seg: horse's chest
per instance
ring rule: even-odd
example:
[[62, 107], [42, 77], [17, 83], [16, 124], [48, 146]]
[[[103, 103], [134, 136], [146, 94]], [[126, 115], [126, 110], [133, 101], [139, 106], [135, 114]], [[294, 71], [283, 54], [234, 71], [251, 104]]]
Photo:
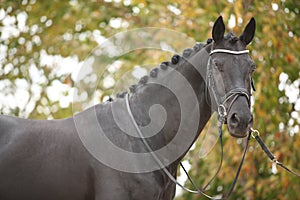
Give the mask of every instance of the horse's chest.
[[154, 173], [140, 174], [116, 173], [112, 175], [114, 178], [110, 179], [106, 179], [111, 181], [102, 182], [101, 189], [99, 193], [102, 198], [99, 199], [115, 200], [113, 199], [132, 200], [141, 200], [139, 199], [148, 200], [172, 200], [175, 192], [175, 186], [173, 186], [165, 176], [158, 172], [152, 172]]

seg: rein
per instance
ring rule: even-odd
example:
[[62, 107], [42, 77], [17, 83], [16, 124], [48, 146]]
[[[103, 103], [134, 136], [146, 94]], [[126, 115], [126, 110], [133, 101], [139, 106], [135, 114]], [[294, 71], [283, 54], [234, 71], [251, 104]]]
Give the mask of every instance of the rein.
[[[299, 177], [300, 175], [291, 170], [278, 161], [261, 139], [258, 131], [251, 128], [247, 137], [247, 140], [241, 160], [234, 179], [227, 194], [222, 198], [216, 198], [209, 195], [205, 193], [206, 189], [216, 177], [220, 170], [222, 166], [223, 156], [224, 153], [223, 148], [223, 142], [222, 135], [223, 137], [222, 127], [226, 119], [228, 112], [235, 101], [241, 96], [245, 96], [247, 99], [250, 108], [251, 102], [250, 95], [246, 89], [242, 88], [236, 88], [228, 92], [220, 99], [216, 93], [215, 83], [212, 74], [211, 61], [211, 57], [209, 57], [207, 68], [207, 72], [208, 86], [210, 87], [214, 97], [217, 104], [217, 110], [219, 117], [219, 124], [218, 128], [220, 141], [221, 153], [221, 160], [218, 169], [215, 174], [206, 185], [202, 190], [197, 186], [188, 173], [180, 161], [180, 165], [185, 173], [188, 179], [194, 188], [194, 190], [187, 188], [178, 182], [176, 179], [168, 170], [153, 151], [144, 137], [138, 125], [135, 120], [130, 107], [129, 98], [129, 94], [127, 93], [125, 98], [126, 102], [126, 107], [130, 118], [135, 128], [147, 149], [153, 157], [155, 161], [168, 177], [171, 181], [177, 185], [182, 189], [188, 192], [196, 194], [201, 194], [206, 197], [210, 199], [217, 200], [225, 200], [229, 198], [233, 191], [238, 179], [246, 154], [251, 136], [256, 139], [256, 140], [267, 155], [273, 162], [276, 165], [278, 165], [289, 172]], [[224, 53], [236, 55], [246, 54], [249, 53], [249, 50], [237, 51], [233, 51], [225, 49], [215, 49], [210, 52], [210, 56], [215, 53]], [[232, 99], [227, 109], [224, 104], [230, 100]], [[255, 88], [251, 79], [251, 86], [255, 92]]]
[[257, 141], [262, 149], [273, 163], [273, 165], [277, 165], [284, 169], [290, 173], [298, 177], [300, 177], [300, 174], [297, 173], [287, 167], [282, 163], [277, 160], [275, 156], [274, 156], [266, 145], [262, 140], [260, 137], [260, 132], [251, 128], [251, 134], [253, 138]]
[[140, 129], [135, 120], [130, 107], [129, 100], [129, 95], [127, 92], [125, 100], [126, 102], [126, 107], [130, 118], [135, 128], [146, 147], [147, 149], [153, 157], [155, 161], [158, 165], [164, 172], [172, 182], [179, 186], [182, 189], [188, 192], [196, 194], [201, 194], [206, 197], [210, 199], [217, 200], [224, 200], [228, 199], [232, 192], [237, 182], [239, 174], [241, 170], [248, 147], [249, 142], [250, 138], [250, 134], [249, 134], [242, 158], [233, 182], [228, 192], [225, 197], [226, 198], [216, 198], [209, 195], [204, 192], [204, 191], [216, 177], [220, 170], [222, 165], [223, 155], [223, 142], [222, 137], [223, 133], [222, 130], [222, 126], [224, 123], [224, 119], [225, 119], [223, 115], [219, 119], [219, 133], [221, 149], [221, 161], [217, 171], [210, 181], [208, 183], [203, 189], [201, 189], [197, 186], [188, 173], [181, 162], [180, 161], [180, 165], [184, 171], [194, 188], [194, 190], [188, 188], [184, 186], [176, 180], [176, 179], [166, 168], [157, 156], [153, 151], [144, 137]]
[[[218, 199], [217, 199], [205, 193], [203, 190], [199, 189], [191, 178], [188, 173], [180, 161], [180, 164], [187, 176], [189, 180], [192, 184], [195, 189], [196, 190], [194, 190], [187, 188], [178, 182], [174, 176], [169, 172], [157, 156], [153, 151], [144, 137], [140, 129], [135, 120], [130, 107], [129, 100], [129, 95], [127, 92], [125, 100], [126, 102], [126, 107], [130, 118], [135, 128], [146, 147], [147, 149], [153, 157], [155, 161], [158, 165], [161, 168], [171, 181], [177, 185], [184, 190], [195, 194], [201, 194], [206, 197], [210, 199], [219, 200], [226, 200], [222, 198]], [[222, 124], [224, 123], [220, 123], [219, 129], [220, 133], [221, 136], [222, 134]], [[223, 153], [223, 145], [221, 145], [222, 147], [222, 155]], [[214, 178], [217, 174], [213, 177]], [[210, 183], [213, 179], [209, 182]], [[223, 139], [219, 140], [222, 141], [222, 140]], [[207, 184], [206, 188], [208, 186]]]

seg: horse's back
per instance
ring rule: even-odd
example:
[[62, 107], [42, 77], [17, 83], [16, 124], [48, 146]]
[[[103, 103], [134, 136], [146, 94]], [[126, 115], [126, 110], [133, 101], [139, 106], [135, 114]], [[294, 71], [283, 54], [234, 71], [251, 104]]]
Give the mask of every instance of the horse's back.
[[[167, 184], [165, 175], [159, 171], [142, 174], [133, 174], [118, 171], [105, 165], [98, 161], [86, 150], [81, 141], [76, 130], [74, 122], [74, 118], [70, 118], [61, 120], [29, 120], [6, 116], [0, 116], [0, 200], [16, 200], [23, 199], [34, 200], [38, 199], [49, 200], [106, 200], [161, 199], [168, 200], [173, 198], [175, 185], [170, 185], [172, 189], [171, 193], [165, 188], [165, 184]], [[82, 120], [86, 122], [86, 128], [94, 127], [89, 124], [89, 116], [94, 116], [94, 107], [79, 114], [77, 120]], [[100, 121], [104, 118], [108, 121], [113, 120], [111, 115], [107, 106], [99, 106], [97, 111]], [[120, 133], [111, 127], [111, 124], [107, 123], [106, 128], [107, 134], [115, 134], [111, 137], [118, 137]], [[131, 145], [127, 140], [121, 141]]]
[[37, 199], [58, 199], [71, 200], [93, 199], [93, 189], [91, 181], [93, 180], [93, 170], [89, 167], [87, 155], [78, 138], [74, 124], [72, 119], [56, 120], [51, 121], [41, 120], [28, 120], [7, 116], [0, 115], [0, 199], [3, 200], [28, 199], [32, 200]]

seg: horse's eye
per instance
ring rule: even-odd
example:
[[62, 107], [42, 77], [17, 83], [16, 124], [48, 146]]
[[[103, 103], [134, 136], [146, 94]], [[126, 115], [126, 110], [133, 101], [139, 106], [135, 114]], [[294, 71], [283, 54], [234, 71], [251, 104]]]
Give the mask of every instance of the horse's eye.
[[223, 63], [218, 60], [215, 60], [213, 61], [215, 66], [219, 71], [223, 71]]

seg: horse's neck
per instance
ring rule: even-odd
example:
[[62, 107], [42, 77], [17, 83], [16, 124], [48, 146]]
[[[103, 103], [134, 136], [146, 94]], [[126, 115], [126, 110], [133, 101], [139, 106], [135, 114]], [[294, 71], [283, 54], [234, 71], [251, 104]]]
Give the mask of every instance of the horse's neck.
[[[160, 69], [156, 70], [157, 74], [149, 77], [147, 83], [141, 84], [137, 87], [135, 92], [131, 94], [130, 101], [132, 111], [137, 123], [141, 127], [151, 124], [154, 120], [157, 125], [162, 124], [162, 128], [160, 132], [149, 138], [147, 140], [149, 144], [154, 150], [161, 148], [169, 143], [177, 134], [181, 121], [182, 114], [191, 114], [197, 110], [198, 110], [199, 118], [190, 120], [191, 121], [195, 121], [197, 127], [190, 127], [197, 132], [193, 137], [192, 140], [177, 161], [181, 159], [186, 153], [190, 147], [197, 138], [211, 115], [210, 107], [207, 103], [205, 94], [206, 88], [205, 79], [208, 56], [206, 49], [202, 49], [198, 52], [194, 51], [190, 57], [184, 59], [180, 58], [180, 62], [174, 65], [171, 61], [167, 69]], [[188, 107], [187, 105], [193, 104], [193, 101], [195, 103], [190, 111], [183, 111], [184, 107]], [[180, 102], [180, 96], [185, 97], [186, 106]], [[151, 106], [159, 104], [160, 106], [155, 109]], [[190, 129], [184, 129], [185, 133], [191, 131]], [[165, 123], [158, 123], [161, 119]], [[154, 114], [151, 117], [151, 108]], [[192, 112], [190, 113], [182, 113], [184, 112]], [[193, 109], [197, 107], [198, 105], [198, 109]]]

